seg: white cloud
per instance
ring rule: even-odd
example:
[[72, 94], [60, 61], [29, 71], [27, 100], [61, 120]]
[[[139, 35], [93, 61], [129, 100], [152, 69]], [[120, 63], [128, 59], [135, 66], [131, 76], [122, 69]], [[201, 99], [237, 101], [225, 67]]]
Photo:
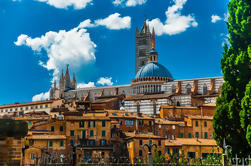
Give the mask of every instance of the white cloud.
[[229, 38], [230, 37], [229, 34], [221, 33], [220, 36], [222, 39], [222, 48], [226, 43], [227, 45], [228, 47], [230, 45]]
[[89, 34], [86, 29], [80, 28], [74, 28], [68, 31], [61, 30], [57, 32], [50, 31], [40, 37], [32, 38], [24, 34], [20, 35], [15, 43], [18, 46], [25, 45], [32, 48], [35, 52], [41, 52], [42, 50], [46, 51], [48, 58], [47, 62], [40, 61], [39, 64], [45, 68], [49, 70], [53, 70], [53, 77], [57, 80], [59, 72], [61, 69], [65, 68], [66, 64], [70, 64], [72, 68], [76, 70], [81, 68], [83, 65], [88, 64], [94, 62], [96, 58], [94, 52], [95, 54], [95, 47], [96, 47], [95, 43], [91, 41]]
[[211, 18], [211, 22], [213, 23], [217, 23], [215, 22], [222, 20], [220, 19], [222, 18], [217, 15], [212, 15]]
[[96, 45], [91, 39], [89, 34], [86, 29], [87, 28], [95, 27], [100, 26], [104, 26], [110, 29], [118, 30], [119, 29], [130, 28], [131, 20], [130, 16], [120, 17], [120, 13], [115, 13], [110, 15], [104, 19], [100, 19], [93, 21], [96, 23], [92, 24], [90, 18], [80, 23], [77, 27], [68, 31], [64, 30], [57, 31], [59, 32], [50, 31], [43, 35], [39, 37], [32, 38], [25, 34], [21, 34], [14, 43], [18, 46], [24, 45], [30, 47], [34, 51], [38, 53], [45, 51], [47, 54], [48, 60], [45, 62], [40, 59], [39, 64], [48, 70], [52, 70], [53, 74], [54, 80], [58, 79], [59, 70], [60, 71], [65, 68], [66, 64], [69, 64], [74, 71], [76, 71], [85, 65], [94, 63], [96, 59], [95, 55], [95, 51]]
[[125, 1], [123, 0], [115, 0], [112, 2], [115, 6], [120, 5]]
[[131, 7], [132, 6], [141, 5], [145, 3], [146, 3], [147, 0], [129, 0], [126, 2], [126, 6]]
[[92, 0], [38, 0], [36, 1], [47, 3], [49, 5], [53, 6], [57, 8], [66, 9], [72, 6], [75, 9], [82, 9], [86, 7], [90, 2], [91, 5]]
[[133, 7], [137, 5], [142, 5], [146, 3], [148, 1], [146, 0], [126, 0], [128, 1], [122, 0], [114, 0], [112, 3], [116, 6], [120, 5], [124, 6], [125, 5], [127, 7]]
[[112, 79], [112, 77], [100, 77], [98, 81], [97, 80], [97, 84], [104, 85], [108, 85], [109, 86], [113, 85], [113, 82], [111, 81]]
[[121, 18], [119, 13], [114, 13], [103, 19], [101, 19], [95, 20], [95, 24], [96, 26], [100, 25], [104, 26], [109, 29], [115, 30], [122, 29], [129, 29], [131, 26], [131, 17], [128, 16], [122, 17]]
[[198, 25], [198, 24], [193, 16], [190, 14], [186, 16], [185, 15], [181, 15], [181, 11], [183, 7], [187, 0], [174, 0], [174, 5], [170, 6], [165, 13], [166, 15], [166, 19], [165, 23], [162, 23], [159, 18], [156, 18], [152, 20], [151, 21], [147, 20], [148, 23], [150, 28], [154, 27], [156, 35], [160, 36], [161, 35], [165, 34], [172, 35], [180, 33], [185, 31], [187, 28], [192, 27], [197, 27]]
[[228, 11], [227, 13], [224, 13], [224, 21], [227, 22], [228, 22], [228, 19], [230, 15]]
[[49, 98], [49, 92], [45, 92], [44, 94], [43, 92], [41, 93], [36, 95], [32, 97], [32, 101], [37, 101], [48, 100]]
[[87, 83], [78, 83], [77, 88], [82, 88], [95, 87], [95, 86], [94, 82], [89, 82]]

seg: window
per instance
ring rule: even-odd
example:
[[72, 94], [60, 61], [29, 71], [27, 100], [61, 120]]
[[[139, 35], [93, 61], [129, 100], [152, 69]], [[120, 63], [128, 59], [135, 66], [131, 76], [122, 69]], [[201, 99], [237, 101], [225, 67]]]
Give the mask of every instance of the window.
[[43, 108], [43, 105], [40, 105], [40, 108]]
[[139, 150], [139, 156], [142, 156], [142, 150]]
[[9, 110], [12, 111], [12, 109]]
[[203, 94], [207, 94], [207, 85], [205, 83], [203, 86]]
[[31, 106], [30, 109], [33, 109], [33, 106]]
[[207, 127], [207, 122], [205, 120], [204, 125], [204, 127]]
[[[143, 50], [139, 50], [139, 56], [143, 56], [143, 58], [146, 54], [146, 50], [142, 49]], [[140, 64], [143, 65], [145, 64]], [[145, 41], [145, 40], [144, 39], [144, 41]]]
[[208, 137], [208, 133], [206, 131], [204, 134], [204, 138], [207, 139]]
[[137, 104], [137, 113], [140, 113], [140, 104]]
[[70, 136], [74, 136], [74, 130], [70, 130]]
[[176, 92], [176, 87], [177, 86], [173, 85], [172, 86], [171, 92], [174, 93]]
[[102, 130], [102, 136], [105, 137], [106, 135], [106, 131], [104, 130]]
[[94, 131], [92, 130], [90, 130], [90, 136], [94, 136]]
[[172, 126], [173, 130], [175, 129], [175, 125]]
[[89, 121], [88, 124], [89, 127], [95, 127], [95, 121]]
[[45, 108], [48, 108], [48, 105], [45, 105]]
[[166, 139], [169, 139], [169, 135], [167, 133], [166, 135]]
[[180, 138], [184, 138], [184, 134], [182, 133], [180, 133]]
[[36, 109], [39, 107], [36, 105], [35, 108]]
[[83, 130], [82, 133], [82, 139], [85, 139], [86, 137], [86, 130]]
[[21, 110], [23, 110], [22, 106], [20, 109]]
[[125, 120], [125, 126], [133, 126], [133, 120]]
[[158, 140], [158, 146], [161, 146], [161, 140]]
[[54, 126], [51, 126], [51, 130], [53, 133], [54, 129]]
[[53, 145], [53, 141], [49, 141], [49, 147], [52, 147]]
[[88, 140], [89, 145], [91, 146], [95, 146], [96, 142], [95, 140]]
[[106, 121], [102, 121], [102, 127], [105, 127], [106, 125]]
[[28, 110], [28, 107], [26, 107], [26, 110]]
[[71, 146], [72, 144], [73, 146], [74, 142], [71, 138], [70, 143]]
[[199, 132], [197, 132], [195, 134], [197, 139], [198, 137], [199, 139]]
[[80, 129], [82, 127], [84, 127], [84, 121], [80, 121], [79, 124]]
[[35, 159], [35, 153], [31, 153], [31, 159]]
[[192, 138], [192, 137], [191, 133], [188, 133], [188, 138]]
[[188, 152], [188, 157], [191, 158], [195, 158], [195, 152]]
[[139, 120], [139, 125], [143, 126], [143, 124], [144, 124], [142, 119]]
[[195, 122], [196, 127], [198, 127], [198, 121]]
[[106, 140], [100, 140], [100, 144], [101, 146], [105, 146], [106, 144]]
[[62, 140], [60, 140], [60, 147], [63, 147], [64, 145], [64, 141]]
[[186, 87], [186, 94], [190, 94], [191, 92], [192, 87], [191, 86], [189, 83]]
[[152, 121], [149, 121], [149, 126], [152, 126]]
[[60, 131], [63, 131], [63, 126], [60, 126]]
[[139, 145], [143, 145], [143, 141], [141, 140], [139, 140]]

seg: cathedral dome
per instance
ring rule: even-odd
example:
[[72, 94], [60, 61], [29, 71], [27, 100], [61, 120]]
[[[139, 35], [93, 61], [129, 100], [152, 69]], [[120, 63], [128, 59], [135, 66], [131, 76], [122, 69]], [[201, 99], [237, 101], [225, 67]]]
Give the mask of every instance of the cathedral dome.
[[173, 79], [173, 78], [170, 72], [162, 65], [158, 63], [153, 62], [149, 62], [151, 63], [148, 63], [140, 68], [140, 69], [137, 73], [135, 78], [138, 79], [136, 78], [151, 77], [167, 77]]

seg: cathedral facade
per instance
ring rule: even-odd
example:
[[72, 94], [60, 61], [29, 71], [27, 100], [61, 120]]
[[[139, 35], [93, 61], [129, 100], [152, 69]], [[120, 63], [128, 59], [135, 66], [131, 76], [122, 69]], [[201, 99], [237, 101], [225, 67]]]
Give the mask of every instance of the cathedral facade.
[[140, 31], [136, 28], [136, 67], [135, 65], [136, 76], [131, 80], [131, 84], [99, 87], [83, 88], [77, 88], [77, 83], [74, 75], [71, 81], [68, 66], [65, 74], [61, 74], [59, 83], [59, 87], [57, 87], [56, 82], [50, 92], [50, 99], [62, 98], [67, 101], [78, 100], [87, 100], [93, 103], [98, 97], [105, 96], [124, 95], [125, 97], [121, 108], [129, 111], [130, 112], [141, 112], [147, 114], [158, 114], [160, 106], [198, 106], [212, 103], [215, 104], [216, 99], [220, 92], [221, 87], [223, 83], [223, 77], [215, 77], [180, 80], [175, 80], [172, 76], [171, 72], [164, 66], [159, 63], [158, 58], [159, 54], [155, 48], [155, 34], [154, 29], [151, 30], [145, 21]]

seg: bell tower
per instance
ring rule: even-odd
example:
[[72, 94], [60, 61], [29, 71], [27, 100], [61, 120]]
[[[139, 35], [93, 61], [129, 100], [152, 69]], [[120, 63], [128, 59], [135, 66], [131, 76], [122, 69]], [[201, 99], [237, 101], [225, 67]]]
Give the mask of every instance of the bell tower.
[[145, 20], [144, 23], [144, 24], [140, 32], [139, 31], [137, 26], [136, 31], [136, 68], [135, 70], [137, 74], [138, 70], [148, 62], [148, 58], [152, 47], [152, 43], [153, 43], [155, 47], [155, 33], [153, 28], [151, 33], [150, 30], [150, 29]]

